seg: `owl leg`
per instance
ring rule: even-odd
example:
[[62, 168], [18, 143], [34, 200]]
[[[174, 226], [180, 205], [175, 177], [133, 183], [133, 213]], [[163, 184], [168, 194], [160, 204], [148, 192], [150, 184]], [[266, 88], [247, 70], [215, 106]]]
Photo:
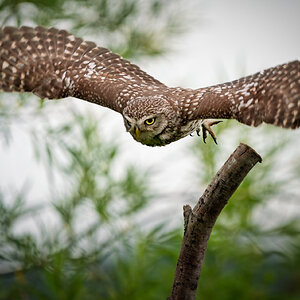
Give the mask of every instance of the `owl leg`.
[[[215, 125], [223, 121], [207, 120], [203, 120], [201, 124], [202, 130], [202, 132], [203, 142], [206, 143], [207, 133], [208, 132], [211, 136], [216, 144], [217, 144], [217, 138], [215, 134], [211, 128], [211, 126]], [[198, 128], [197, 133], [199, 135], [200, 135], [200, 131]]]

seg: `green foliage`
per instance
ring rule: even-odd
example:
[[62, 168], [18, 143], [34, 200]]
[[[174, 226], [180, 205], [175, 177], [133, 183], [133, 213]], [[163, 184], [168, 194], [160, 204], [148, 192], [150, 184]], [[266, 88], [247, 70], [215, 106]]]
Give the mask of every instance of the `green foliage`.
[[[151, 197], [142, 173], [130, 167], [122, 176], [116, 179], [113, 174], [114, 163], [118, 161], [118, 151], [116, 146], [111, 143], [106, 143], [99, 135], [96, 122], [75, 113], [74, 120], [67, 126], [59, 126], [48, 130], [47, 136], [51, 145], [60, 144], [59, 149], [69, 153], [69, 160], [58, 164], [68, 177], [71, 184], [59, 198], [54, 193], [53, 212], [59, 222], [51, 227], [38, 219], [45, 207], [26, 208], [23, 193], [17, 195], [15, 201], [1, 201], [0, 213], [0, 268], [2, 272], [0, 283], [0, 299], [17, 299], [27, 297], [31, 299], [149, 299], [166, 298], [169, 294], [180, 247], [182, 230], [166, 231], [166, 224], [144, 231], [134, 219], [137, 215], [143, 212], [143, 208]], [[289, 145], [285, 140], [285, 144], [266, 144], [265, 155], [266, 167], [257, 166], [240, 186], [222, 213], [213, 231], [199, 285], [198, 299], [229, 299], [299, 299], [299, 267], [300, 261], [299, 222], [295, 218], [269, 226], [265, 220], [255, 219], [255, 212], [276, 196], [287, 198], [282, 179], [275, 181], [272, 176], [277, 153], [282, 153]], [[198, 164], [195, 169], [211, 170], [212, 174], [219, 168], [220, 152], [213, 150], [206, 161], [200, 153], [196, 156]], [[31, 233], [16, 233], [15, 228], [27, 218], [35, 219], [38, 226], [38, 236]], [[232, 129], [228, 124], [217, 130], [221, 141]], [[205, 156], [205, 148], [198, 139], [193, 147], [193, 151], [201, 151]], [[198, 175], [202, 186], [207, 184], [207, 176], [204, 171]], [[58, 162], [55, 150], [49, 163], [54, 167]], [[299, 178], [297, 172], [289, 177], [290, 183]], [[47, 155], [47, 151], [40, 148], [39, 152]], [[66, 142], [75, 137], [76, 143]], [[216, 147], [209, 140], [208, 147]]]
[[[8, 146], [14, 133], [12, 126], [16, 125], [29, 133], [36, 160], [43, 164], [48, 175], [51, 194], [44, 205], [29, 206], [26, 187], [17, 193], [8, 194], [2, 186], [0, 196], [0, 299], [151, 299], [164, 299], [169, 295], [181, 242], [182, 226], [173, 230], [162, 220], [158, 226], [145, 228], [140, 220], [149, 212], [149, 205], [155, 196], [150, 187], [151, 173], [127, 165], [122, 172], [116, 172], [121, 155], [118, 144], [101, 136], [98, 120], [91, 114], [81, 114], [78, 110], [68, 111], [57, 103], [38, 101], [33, 96], [0, 94], [0, 134], [2, 145]], [[265, 129], [264, 136], [271, 136], [263, 144], [263, 164], [255, 167], [236, 192], [222, 213], [212, 233], [198, 290], [198, 299], [300, 299], [300, 259], [299, 222], [296, 217], [280, 218], [281, 214], [271, 213], [270, 204], [280, 201], [280, 209], [285, 210], [288, 201], [295, 210], [298, 204], [293, 202], [299, 190], [300, 162], [299, 156], [287, 162], [293, 167], [287, 176], [278, 177], [278, 153], [286, 153], [291, 145], [288, 139], [282, 140], [282, 134]], [[84, 36], [88, 35], [102, 39], [102, 43], [126, 57], [152, 56], [163, 53], [171, 36], [179, 33], [185, 20], [182, 1], [86, 0], [53, 0], [0, 0], [0, 18], [3, 25], [35, 24], [67, 28]], [[232, 128], [229, 121], [217, 126], [216, 132], [222, 147], [217, 147], [210, 140], [205, 146], [198, 138], [192, 148], [199, 187], [197, 193], [206, 186], [239, 141], [251, 143], [247, 128]], [[53, 125], [49, 117], [54, 112], [61, 115], [59, 124]], [[232, 144], [226, 146], [228, 135]]]
[[[286, 188], [299, 184], [299, 176], [296, 169], [292, 167], [288, 176], [279, 178], [279, 169], [277, 164], [278, 158], [293, 145], [286, 139], [275, 138], [283, 134], [276, 129], [266, 128], [263, 134], [267, 137], [269, 131], [271, 139], [265, 138], [263, 149], [263, 164], [257, 166], [248, 174], [223, 211], [215, 226], [208, 245], [208, 250], [199, 283], [198, 294], [198, 299], [296, 299], [300, 297], [299, 281], [299, 267], [300, 223], [298, 219], [291, 217], [283, 221], [269, 212], [270, 207], [266, 208], [267, 204], [273, 203], [276, 198], [280, 198], [280, 207], [285, 207], [287, 198], [295, 208], [299, 207], [297, 196], [291, 196]], [[193, 146], [192, 151], [196, 153], [197, 163], [195, 169], [201, 170], [198, 175], [201, 185], [208, 184], [223, 162], [230, 153], [221, 153], [212, 141], [208, 141], [208, 150], [198, 140]], [[231, 135], [231, 141], [236, 145], [241, 140], [251, 145], [251, 141], [248, 137], [247, 133], [250, 129], [242, 125], [238, 126], [235, 123], [235, 128], [230, 127], [230, 120], [219, 126], [216, 131], [220, 141]], [[257, 217], [257, 211], [263, 212], [262, 218]], [[293, 157], [291, 156], [288, 165], [293, 166]]]
[[[21, 295], [29, 295], [35, 299], [82, 299], [83, 295], [90, 293], [93, 295], [94, 288], [91, 284], [92, 269], [98, 266], [100, 273], [96, 274], [97, 278], [105, 275], [108, 271], [103, 271], [102, 261], [110, 265], [111, 256], [114, 252], [123, 255], [124, 245], [128, 245], [128, 252], [135, 242], [138, 232], [131, 216], [138, 213], [146, 205], [149, 198], [148, 184], [143, 173], [129, 166], [119, 178], [113, 175], [113, 166], [118, 160], [118, 149], [116, 145], [103, 141], [99, 135], [99, 130], [95, 120], [74, 113], [74, 118], [68, 127], [64, 124], [55, 128], [49, 127], [46, 134], [47, 138], [45, 144], [41, 144], [46, 149], [38, 149], [39, 153], [45, 152], [46, 157], [50, 155], [47, 144], [51, 144], [51, 155], [47, 162], [53, 166], [57, 165], [65, 174], [70, 186], [65, 186], [60, 199], [58, 190], [53, 195], [53, 214], [52, 218], [57, 220], [56, 225], [50, 226], [38, 218], [46, 207], [26, 208], [23, 192], [13, 200], [8, 202], [0, 198], [0, 226], [0, 269], [17, 270], [3, 276], [1, 282], [2, 299], [24, 297]], [[37, 223], [38, 236], [28, 232], [16, 233], [15, 228], [27, 215]], [[159, 235], [158, 230], [147, 236], [143, 243], [151, 244]], [[61, 157], [70, 157], [65, 163], [58, 163], [56, 148], [66, 153]], [[142, 248], [142, 240], [138, 240], [137, 256]], [[72, 143], [66, 142], [72, 139], [77, 141]], [[36, 141], [39, 145], [40, 140], [35, 136]], [[121, 243], [122, 238], [126, 244]], [[33, 283], [30, 278], [35, 278]]]

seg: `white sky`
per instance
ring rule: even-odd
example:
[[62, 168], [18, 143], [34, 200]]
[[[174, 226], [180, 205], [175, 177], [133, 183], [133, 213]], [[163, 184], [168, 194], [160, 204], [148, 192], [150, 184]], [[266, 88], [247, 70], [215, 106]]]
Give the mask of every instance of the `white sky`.
[[[222, 80], [232, 80], [246, 73], [250, 73], [295, 59], [299, 59], [300, 53], [300, 41], [299, 37], [300, 23], [300, 1], [296, 0], [285, 1], [281, 0], [257, 0], [247, 1], [229, 0], [225, 1], [219, 0], [201, 1], [200, 16], [201, 24], [193, 26], [193, 30], [175, 43], [173, 54], [160, 59], [159, 64], [150, 63], [146, 66], [147, 70], [163, 81], [175, 85], [179, 84], [195, 88], [201, 85], [209, 85], [220, 82], [219, 74], [221, 69], [224, 74]], [[170, 65], [173, 70], [170, 72]]]
[[[234, 79], [275, 65], [296, 59], [300, 59], [300, 1], [294, 0], [255, 0], [250, 1], [232, 0], [211, 0], [200, 2], [199, 18], [201, 22], [192, 27], [191, 31], [175, 41], [172, 47], [174, 50], [169, 54], [157, 59], [138, 62], [143, 69], [161, 81], [172, 86], [181, 85], [194, 88]], [[157, 176], [156, 185], [160, 191], [166, 193], [177, 189], [191, 172], [195, 172], [187, 148], [193, 139], [189, 137], [165, 147], [159, 148], [150, 148], [137, 143], [124, 131], [122, 118], [114, 113], [102, 108], [78, 102], [89, 110], [93, 110], [100, 120], [105, 110], [105, 128], [102, 121], [103, 133], [111, 137], [116, 136], [122, 146], [123, 152], [122, 158], [124, 162], [130, 161], [139, 166], [154, 166], [160, 172]], [[14, 143], [11, 151], [1, 146], [0, 153], [0, 188], [6, 191], [22, 185], [28, 180], [32, 187], [31, 199], [35, 202], [42, 198], [47, 202], [47, 187], [44, 176], [39, 167], [34, 164], [29, 142], [21, 131], [16, 130]], [[228, 148], [224, 139], [218, 147], [227, 157], [235, 148]], [[300, 135], [298, 130], [294, 133], [299, 142]], [[72, 100], [67, 100], [65, 105], [73, 105]], [[261, 143], [261, 138], [257, 139], [257, 148]], [[253, 147], [257, 149], [255, 140]], [[177, 208], [181, 210], [181, 203]]]

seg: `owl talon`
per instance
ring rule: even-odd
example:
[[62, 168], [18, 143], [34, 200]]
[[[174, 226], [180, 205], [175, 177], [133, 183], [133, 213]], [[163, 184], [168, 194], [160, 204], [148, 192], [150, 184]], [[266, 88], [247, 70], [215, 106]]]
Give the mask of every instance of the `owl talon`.
[[[215, 134], [211, 128], [211, 126], [215, 125], [223, 121], [214, 121], [204, 120], [201, 125], [202, 129], [202, 132], [203, 142], [206, 143], [207, 133], [208, 132], [213, 139], [215, 143], [216, 145], [217, 143], [217, 138]], [[197, 133], [198, 135], [198, 132]]]

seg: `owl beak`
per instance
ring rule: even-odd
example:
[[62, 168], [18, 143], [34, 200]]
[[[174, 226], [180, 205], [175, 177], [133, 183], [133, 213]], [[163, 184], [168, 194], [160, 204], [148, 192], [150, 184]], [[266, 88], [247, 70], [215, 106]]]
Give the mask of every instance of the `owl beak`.
[[135, 130], [136, 138], [139, 139], [141, 131], [140, 133], [140, 131], [138, 127], [136, 127]]

